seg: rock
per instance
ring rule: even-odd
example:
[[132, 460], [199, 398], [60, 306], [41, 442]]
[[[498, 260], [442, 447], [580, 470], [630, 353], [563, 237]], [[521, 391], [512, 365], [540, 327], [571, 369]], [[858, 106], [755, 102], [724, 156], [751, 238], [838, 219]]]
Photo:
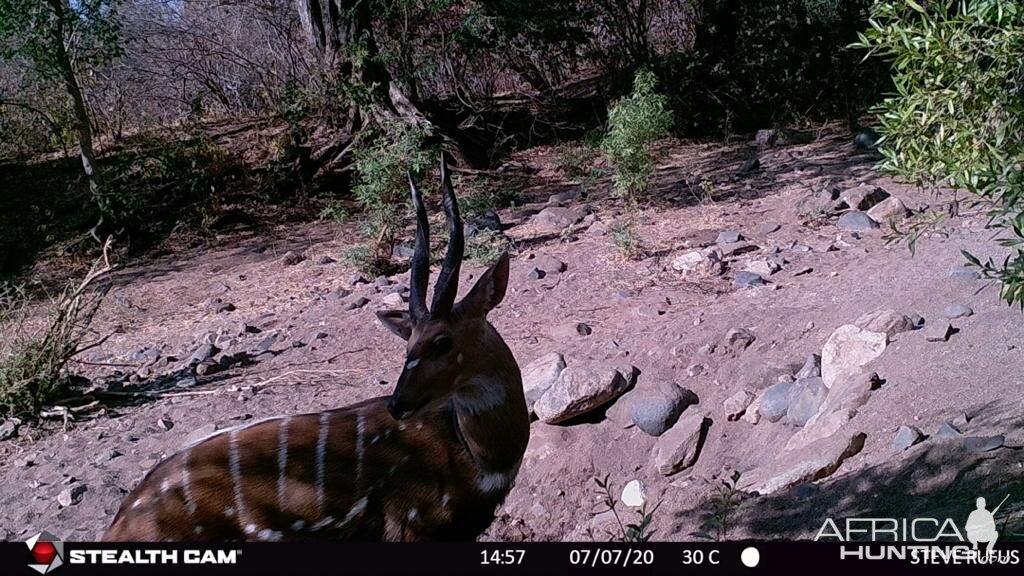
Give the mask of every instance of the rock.
[[845, 190], [840, 195], [840, 200], [850, 209], [854, 211], [864, 211], [868, 210], [884, 200], [890, 197], [889, 193], [883, 188], [869, 185], [861, 185], [856, 187]]
[[566, 363], [561, 353], [552, 352], [533, 361], [522, 369], [522, 381], [528, 410], [532, 412], [535, 403], [558, 379], [562, 372], [566, 367]]
[[981, 274], [976, 268], [969, 266], [955, 266], [950, 269], [949, 274], [950, 277], [965, 279], [976, 280], [981, 279]]
[[745, 410], [742, 416], [742, 420], [751, 424], [755, 425], [759, 423], [761, 416], [760, 409], [763, 397], [763, 395], [755, 398], [755, 399]]
[[370, 302], [366, 297], [359, 297], [348, 303], [343, 307], [345, 311], [359, 309], [363, 307]]
[[884, 333], [890, 338], [899, 333], [910, 331], [916, 328], [914, 321], [909, 317], [891, 310], [878, 310], [863, 314], [856, 320], [854, 324], [864, 330], [877, 333]]
[[951, 424], [947, 422], [939, 426], [934, 436], [937, 439], [949, 439], [960, 438], [962, 435], [961, 431]]
[[535, 258], [532, 262], [534, 267], [543, 271], [548, 274], [558, 274], [563, 272], [567, 269], [567, 265], [562, 260], [546, 254], [544, 254]]
[[753, 344], [757, 337], [749, 330], [745, 328], [731, 328], [725, 335], [721, 344], [718, 349], [725, 354], [734, 356], [739, 354]]
[[726, 230], [720, 232], [717, 237], [716, 242], [718, 244], [733, 244], [745, 240], [745, 239], [740, 232], [733, 230]]
[[544, 270], [534, 267], [530, 271], [528, 275], [529, 279], [538, 280], [545, 278], [547, 274]]
[[776, 262], [766, 258], [753, 259], [744, 267], [744, 271], [753, 273], [763, 277], [769, 276], [779, 271], [782, 267]]
[[102, 465], [114, 459], [123, 455], [121, 452], [115, 449], [109, 449], [102, 452], [98, 455], [94, 461], [97, 466]]
[[325, 254], [318, 257], [316, 261], [316, 265], [329, 265], [337, 262], [336, 260], [330, 256]]
[[304, 260], [304, 257], [292, 251], [287, 251], [281, 259], [281, 263], [286, 266], [292, 266], [296, 265]]
[[785, 451], [781, 457], [765, 468], [755, 470], [741, 481], [742, 490], [765, 495], [802, 483], [813, 482], [829, 476], [837, 470], [845, 460], [859, 453], [863, 448], [867, 435], [861, 432], [848, 432], [827, 437], [811, 443], [803, 450]]
[[657, 302], [641, 304], [636, 310], [636, 314], [641, 317], [645, 317], [652, 318], [664, 315], [667, 311], [667, 303], [663, 301], [659, 301]]
[[368, 284], [369, 280], [366, 277], [359, 273], [355, 273], [349, 277], [348, 282], [351, 285]]
[[721, 257], [721, 252], [713, 248], [687, 252], [674, 257], [671, 263], [671, 267], [675, 270], [685, 274], [700, 277], [713, 276], [721, 274], [725, 268]]
[[820, 440], [831, 437], [840, 431], [855, 415], [854, 411], [845, 409], [829, 413], [813, 419], [790, 438], [783, 450], [787, 452], [802, 449], [811, 444]]
[[759, 224], [756, 230], [758, 235], [762, 236], [766, 236], [775, 232], [781, 229], [781, 225], [777, 223], [773, 222], [765, 222], [760, 224]]
[[747, 390], [740, 390], [724, 401], [723, 405], [723, 409], [726, 415], [728, 421], [737, 421], [744, 415], [746, 410], [752, 403], [756, 397], [753, 393]]
[[207, 303], [207, 306], [213, 313], [218, 314], [235, 311], [236, 307], [233, 303], [227, 302], [218, 297], [210, 299]]
[[598, 533], [614, 534], [619, 531], [619, 521], [614, 511], [610, 509], [594, 515], [590, 523], [591, 531]]
[[549, 229], [558, 230], [562, 230], [578, 222], [582, 219], [582, 215], [576, 210], [572, 208], [556, 206], [550, 206], [545, 208], [531, 218], [531, 222], [539, 227]]
[[384, 275], [378, 275], [374, 281], [374, 285], [379, 288], [389, 287], [392, 283], [392, 280], [388, 276]]
[[761, 164], [759, 158], [752, 158], [743, 162], [733, 177], [734, 181], [757, 171], [761, 168]]
[[60, 492], [57, 497], [58, 504], [63, 507], [68, 507], [80, 503], [88, 489], [86, 484], [75, 484]]
[[830, 215], [836, 211], [838, 202], [838, 193], [834, 190], [830, 188], [824, 188], [810, 194], [806, 195], [796, 202], [795, 207], [795, 211], [798, 217], [802, 220], [813, 220], [822, 218]]
[[[411, 259], [415, 254], [415, 250], [414, 246], [407, 244], [396, 244], [392, 250], [392, 257], [399, 259]], [[474, 235], [467, 231], [463, 234], [468, 237]], [[469, 224], [465, 227], [468, 228]]]
[[596, 221], [588, 227], [586, 232], [587, 236], [594, 237], [598, 237], [607, 236], [611, 231], [610, 227], [605, 223], [601, 221]]
[[961, 304], [951, 304], [945, 308], [943, 313], [946, 318], [952, 319], [964, 317], [968, 317], [973, 315], [973, 310], [968, 306]]
[[794, 243], [790, 249], [794, 252], [810, 252], [812, 251], [811, 247], [804, 244]]
[[164, 431], [168, 431], [172, 429], [174, 425], [173, 421], [169, 418], [165, 416], [157, 420], [157, 427]]
[[778, 131], [774, 129], [759, 129], [755, 134], [754, 141], [756, 145], [763, 147], [768, 147], [773, 146], [777, 142], [779, 135]]
[[950, 336], [954, 333], [954, 329], [948, 321], [939, 321], [927, 324], [923, 331], [925, 339], [930, 342], [944, 342], [948, 340]]
[[658, 471], [664, 475], [671, 475], [694, 465], [698, 458], [708, 430], [713, 421], [696, 412], [686, 414], [671, 428], [658, 438], [653, 450], [654, 463]]
[[786, 421], [796, 426], [804, 426], [811, 418], [815, 416], [829, 391], [819, 376], [798, 380], [794, 383], [790, 393], [790, 397], [786, 413]]
[[619, 501], [627, 506], [634, 507], [640, 507], [644, 505], [646, 500], [646, 490], [643, 484], [638, 480], [633, 480], [626, 484], [622, 491]]
[[0, 427], [0, 441], [7, 440], [16, 436], [18, 432], [18, 429], [22, 422], [17, 418], [8, 418]]
[[712, 247], [712, 249], [720, 250], [722, 257], [728, 257], [737, 256], [759, 250], [760, 248], [757, 244], [749, 241], [742, 241], [730, 244], [722, 244]]
[[873, 220], [880, 223], [898, 222], [907, 217], [911, 213], [905, 205], [897, 196], [891, 196], [878, 203], [867, 211], [867, 215]]
[[975, 436], [967, 437], [963, 437], [961, 441], [963, 448], [969, 452], [974, 453], [982, 453], [991, 451], [1000, 448], [1004, 445], [1005, 439], [1004, 435], [997, 435], [993, 436], [987, 436], [979, 437]]
[[891, 447], [893, 452], [901, 452], [906, 450], [925, 439], [923, 433], [917, 428], [913, 426], [906, 426], [904, 425], [899, 427], [893, 439]]
[[599, 369], [566, 367], [561, 373], [559, 377], [553, 384], [534, 404], [534, 410], [540, 419], [549, 424], [560, 423], [591, 411], [604, 405], [619, 397], [628, 390], [631, 384], [618, 369]]
[[831, 387], [836, 379], [840, 374], [856, 372], [858, 368], [862, 367], [882, 354], [886, 347], [888, 338], [886, 334], [864, 330], [852, 324], [848, 324], [837, 328], [825, 343], [822, 352], [822, 378], [826, 387]]
[[390, 308], [402, 308], [406, 302], [401, 293], [393, 292], [384, 296], [381, 300], [381, 304]]
[[805, 362], [799, 371], [795, 374], [795, 378], [798, 380], [806, 378], [819, 377], [821, 376], [821, 356], [817, 354], [811, 354], [806, 358]]
[[34, 454], [30, 454], [17, 458], [15, 458], [13, 462], [15, 467], [21, 468], [25, 468], [33, 466], [37, 463], [37, 456]]
[[193, 366], [194, 366], [211, 359], [221, 350], [212, 344], [202, 344], [191, 355], [188, 363]]
[[788, 410], [794, 383], [792, 382], [782, 382], [771, 386], [764, 391], [760, 398], [759, 405], [759, 414], [771, 422], [777, 422], [785, 416]]
[[868, 216], [865, 212], [857, 211], [849, 211], [842, 214], [839, 218], [837, 224], [841, 230], [850, 231], [865, 231], [879, 228], [879, 224]]
[[844, 409], [856, 411], [867, 402], [870, 397], [871, 392], [879, 386], [880, 380], [875, 372], [860, 369], [852, 373], [843, 373], [838, 375], [819, 410], [819, 414], [810, 420], [807, 425], [813, 424], [815, 419], [832, 412]]
[[703, 373], [705, 369], [704, 365], [700, 364], [692, 364], [687, 367], [687, 373], [690, 378], [699, 376]]
[[688, 389], [680, 387], [673, 383], [660, 383], [654, 391], [634, 390], [629, 393], [630, 398], [622, 400], [629, 412], [632, 423], [648, 435], [658, 437], [675, 424], [680, 416], [689, 406], [699, 403], [697, 395]]
[[473, 219], [464, 226], [464, 235], [467, 237], [473, 237], [485, 231], [498, 232], [502, 232], [502, 224], [499, 215], [492, 210], [488, 210], [482, 215]]
[[862, 150], [868, 150], [876, 148], [881, 137], [874, 129], [867, 128], [857, 133], [854, 137], [854, 144], [857, 149]]
[[580, 196], [580, 188], [573, 188], [568, 190], [567, 190], [550, 195], [547, 202], [550, 205], [560, 205], [574, 201]]
[[735, 274], [733, 281], [734, 285], [740, 288], [749, 288], [763, 285], [767, 283], [762, 276], [756, 273], [747, 271], [740, 271]]

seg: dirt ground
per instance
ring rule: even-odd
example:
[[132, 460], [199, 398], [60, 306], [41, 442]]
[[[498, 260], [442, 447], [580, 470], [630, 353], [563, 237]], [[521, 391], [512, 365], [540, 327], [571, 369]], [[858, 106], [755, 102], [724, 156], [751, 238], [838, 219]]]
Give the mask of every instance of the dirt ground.
[[[530, 220], [552, 194], [578, 189], [554, 168], [553, 149], [523, 152], [509, 164], [523, 176], [525, 205], [499, 212], [516, 249], [508, 295], [490, 318], [523, 366], [549, 352], [561, 352], [570, 366], [635, 365], [641, 382], [672, 382], [696, 392], [699, 410], [713, 421], [695, 466], [665, 477], [651, 463], [655, 438], [597, 415], [562, 426], [533, 422], [529, 448], [514, 488], [486, 540], [598, 540], [611, 538], [594, 519], [602, 510], [594, 479], [608, 475], [617, 491], [633, 479], [645, 484], [649, 503], [662, 502], [654, 516], [655, 540], [691, 540], [708, 530], [723, 481], [736, 471], [748, 477], [770, 464], [798, 429], [782, 422], [727, 421], [723, 402], [742, 388], [757, 392], [799, 369], [808, 355], [818, 353], [834, 330], [873, 310], [888, 309], [938, 322], [948, 304], [968, 304], [975, 314], [951, 321], [958, 331], [945, 342], [929, 342], [919, 330], [897, 334], [871, 368], [885, 381], [847, 425], [867, 434], [864, 448], [824, 479], [764, 496], [747, 497], [728, 515], [726, 538], [812, 538], [826, 518], [948, 516], [963, 524], [976, 496], [1008, 501], [997, 517], [1006, 539], [1024, 532], [1024, 317], [999, 299], [998, 287], [981, 280], [950, 276], [964, 249], [984, 257], [1001, 257], [983, 213], [960, 213], [920, 239], [913, 256], [902, 243], [886, 243], [886, 228], [858, 233], [839, 231], [834, 217], [805, 224], [796, 213], [799, 198], [832, 185], [842, 189], [866, 183], [883, 187], [914, 210], [938, 199], [876, 175], [874, 154], [855, 150], [848, 135], [826, 131], [810, 144], [763, 150], [760, 171], [744, 178], [731, 177], [754, 150], [746, 145], [672, 144], [658, 165], [651, 205], [642, 214], [641, 232], [652, 255], [640, 261], [624, 261], [601, 226], [616, 219], [607, 179], [569, 205], [591, 215], [567, 233], [540, 232]], [[318, 223], [281, 226], [268, 233], [234, 232], [212, 244], [134, 263], [118, 271], [95, 328], [113, 336], [74, 367], [106, 394], [103, 411], [67, 424], [23, 425], [17, 437], [0, 443], [0, 538], [19, 539], [44, 528], [69, 540], [95, 540], [105, 530], [124, 496], [150, 468], [195, 435], [271, 415], [322, 410], [389, 393], [402, 365], [402, 344], [372, 316], [395, 286], [351, 282], [354, 271], [320, 256], [337, 257], [354, 233], [350, 226]], [[773, 255], [784, 263], [764, 287], [738, 288], [730, 273], [694, 280], [672, 269], [672, 258], [690, 249], [713, 245], [722, 230], [737, 230], [750, 240], [748, 251], [726, 258], [731, 271], [752, 258]], [[932, 436], [943, 422], [957, 422], [966, 435], [1005, 435], [1005, 447], [979, 454], [931, 438], [899, 454], [890, 447], [897, 427], [911, 424]], [[738, 356], [706, 353], [732, 328], [746, 328], [757, 339]], [[215, 342], [224, 369], [196, 376], [184, 364], [206, 342]], [[548, 255], [565, 262], [566, 271], [535, 280], [529, 276], [537, 257]], [[88, 487], [79, 503], [61, 507], [57, 495], [75, 482]], [[461, 287], [466, 291], [482, 267], [466, 262]], [[288, 251], [305, 257], [294, 266], [283, 263]], [[570, 329], [578, 322], [593, 328], [587, 336]], [[764, 223], [779, 223], [779, 230], [765, 233]], [[407, 273], [389, 281], [407, 284]], [[619, 510], [632, 521], [634, 510]]]

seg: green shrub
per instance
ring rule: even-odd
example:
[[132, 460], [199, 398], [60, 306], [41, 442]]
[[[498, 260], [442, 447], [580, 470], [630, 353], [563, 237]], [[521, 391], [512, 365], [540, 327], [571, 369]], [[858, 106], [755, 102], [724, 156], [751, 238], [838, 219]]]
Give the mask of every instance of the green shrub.
[[465, 248], [465, 257], [470, 260], [482, 266], [489, 266], [495, 263], [504, 251], [509, 250], [511, 246], [508, 238], [500, 233], [492, 231], [482, 231], [466, 239]]
[[374, 262], [374, 266], [387, 267], [391, 260], [391, 256], [409, 197], [407, 173], [412, 173], [415, 178], [419, 178], [433, 162], [435, 155], [425, 145], [430, 134], [423, 128], [396, 120], [387, 120], [373, 131], [369, 138], [369, 143], [355, 150], [355, 167], [358, 177], [353, 193], [365, 209], [364, 232], [371, 238], [370, 257]]
[[617, 102], [609, 113], [609, 130], [601, 145], [615, 169], [613, 177], [617, 194], [626, 199], [633, 200], [647, 189], [654, 164], [651, 148], [655, 141], [668, 135], [672, 122], [671, 114], [667, 109], [664, 96], [654, 92], [657, 80], [652, 71], [642, 70], [636, 74], [633, 93]]
[[[928, 188], [951, 187], [968, 190], [972, 204], [987, 209], [991, 225], [1006, 233], [998, 242], [1010, 252], [1002, 262], [983, 261], [965, 252], [965, 257], [987, 277], [1002, 282], [1002, 298], [1024, 308], [1024, 207], [1020, 206], [1024, 190], [1024, 31], [1024, 7], [1012, 0], [947, 0], [927, 3], [927, 7], [912, 1], [881, 0], [874, 5], [870, 27], [854, 46], [891, 63], [896, 91], [877, 108], [882, 138], [880, 168], [885, 172]], [[911, 243], [923, 228], [910, 229]]]

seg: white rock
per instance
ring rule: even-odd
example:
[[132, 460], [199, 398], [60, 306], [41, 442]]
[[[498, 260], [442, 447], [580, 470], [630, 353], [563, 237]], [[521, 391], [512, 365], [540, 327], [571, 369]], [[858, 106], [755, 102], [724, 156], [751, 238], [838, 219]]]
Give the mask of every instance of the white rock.
[[629, 389], [631, 383], [619, 370], [612, 368], [599, 369], [568, 367], [563, 370], [555, 381], [534, 404], [534, 410], [538, 417], [545, 422], [551, 424], [562, 422], [583, 414], [604, 405], [620, 396]]
[[624, 504], [631, 507], [640, 507], [644, 505], [647, 496], [645, 488], [641, 481], [637, 480], [632, 480], [624, 487], [619, 500]]
[[708, 276], [722, 274], [723, 268], [721, 252], [713, 248], [703, 250], [687, 252], [677, 256], [672, 260], [671, 265], [673, 269], [686, 275], [701, 276]]
[[659, 437], [653, 449], [654, 463], [660, 473], [664, 475], [671, 475], [694, 465], [699, 455], [702, 438], [710, 421], [701, 414], [693, 411], [684, 414], [675, 425]]
[[888, 341], [887, 334], [868, 331], [851, 324], [847, 324], [836, 329], [824, 345], [822, 352], [822, 376], [825, 386], [830, 388], [841, 373], [852, 373], [869, 362], [880, 356], [885, 349]]
[[528, 410], [532, 412], [535, 403], [558, 379], [562, 372], [566, 367], [566, 363], [562, 354], [553, 351], [535, 360], [522, 369], [522, 379]]

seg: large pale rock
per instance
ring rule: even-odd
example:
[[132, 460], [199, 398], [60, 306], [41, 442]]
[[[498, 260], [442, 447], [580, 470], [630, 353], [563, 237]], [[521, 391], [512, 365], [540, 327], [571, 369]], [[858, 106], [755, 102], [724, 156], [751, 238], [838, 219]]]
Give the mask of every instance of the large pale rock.
[[812, 377], [799, 380], [794, 383], [790, 393], [790, 398], [786, 413], [786, 421], [796, 426], [803, 426], [817, 414], [820, 407], [829, 391], [824, 385], [821, 377]]
[[861, 369], [853, 373], [845, 373], [838, 375], [819, 409], [818, 415], [808, 421], [808, 425], [812, 424], [815, 419], [835, 411], [844, 409], [856, 411], [867, 402], [872, 391], [877, 388], [880, 380], [875, 372]]
[[589, 412], [614, 400], [627, 391], [631, 385], [630, 380], [617, 369], [611, 368], [600, 369], [588, 368], [578, 368], [570, 366], [561, 371], [560, 376], [534, 404], [534, 411], [540, 419], [549, 424], [560, 423]]
[[829, 476], [837, 470], [847, 458], [854, 456], [862, 450], [866, 439], [866, 433], [844, 429], [843, 431], [810, 443], [802, 449], [784, 452], [780, 457], [766, 467], [755, 470], [741, 481], [741, 490], [766, 495], [797, 484], [816, 481]]
[[701, 414], [694, 411], [684, 414], [674, 426], [658, 438], [653, 450], [654, 463], [659, 472], [664, 475], [670, 475], [692, 466], [697, 460], [709, 427], [713, 421]]
[[907, 217], [910, 212], [903, 202], [897, 196], [890, 196], [869, 209], [866, 214], [872, 219], [880, 223], [897, 222]]
[[868, 185], [861, 185], [841, 192], [840, 198], [851, 210], [868, 210], [884, 200], [890, 197], [889, 193], [882, 188]]
[[674, 383], [661, 381], [651, 386], [634, 388], [620, 398], [606, 413], [607, 418], [624, 426], [632, 424], [647, 434], [653, 436], [659, 436], [673, 426], [686, 408], [699, 402], [698, 396], [690, 390], [679, 386]]
[[531, 413], [535, 403], [558, 379], [562, 372], [566, 367], [566, 363], [561, 353], [552, 352], [535, 360], [522, 369], [522, 381], [528, 409]]
[[673, 269], [682, 273], [686, 276], [694, 278], [712, 276], [721, 274], [724, 269], [721, 252], [716, 247], [702, 250], [686, 252], [677, 256], [672, 260], [671, 265]]
[[826, 342], [822, 352], [822, 376], [825, 386], [830, 388], [840, 374], [855, 372], [859, 368], [881, 355], [884, 351], [888, 341], [887, 334], [864, 330], [855, 325], [849, 324], [838, 327]]
[[822, 417], [814, 419], [792, 436], [785, 447], [785, 451], [799, 450], [818, 440], [831, 437], [850, 421], [856, 412], [849, 409], [832, 412]]
[[860, 328], [867, 331], [886, 334], [890, 338], [899, 333], [914, 330], [916, 326], [913, 320], [909, 317], [891, 310], [884, 309], [870, 312], [863, 314], [853, 323]]

